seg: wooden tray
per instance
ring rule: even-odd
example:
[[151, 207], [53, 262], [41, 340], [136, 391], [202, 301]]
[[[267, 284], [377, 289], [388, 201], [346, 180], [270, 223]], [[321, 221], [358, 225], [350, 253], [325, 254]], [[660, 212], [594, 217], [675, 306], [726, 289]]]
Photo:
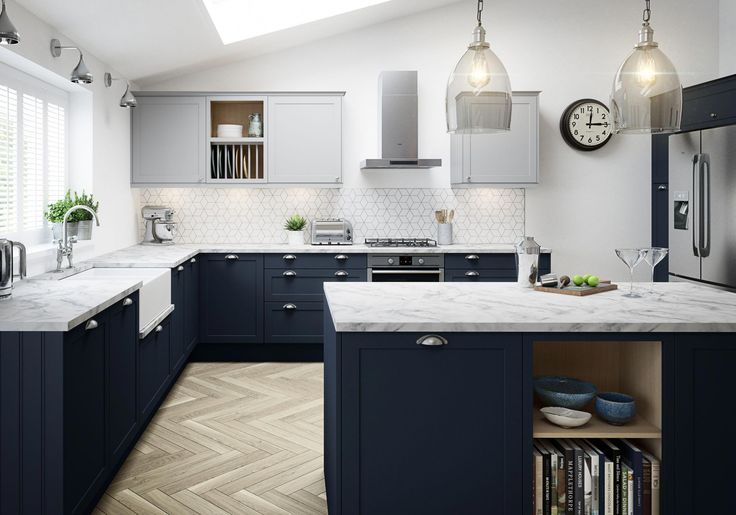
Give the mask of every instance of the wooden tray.
[[617, 290], [619, 285], [608, 283], [609, 284], [601, 283], [597, 287], [569, 286], [562, 288], [538, 286], [533, 287], [535, 291], [537, 291], [567, 295], [578, 296], [585, 296]]

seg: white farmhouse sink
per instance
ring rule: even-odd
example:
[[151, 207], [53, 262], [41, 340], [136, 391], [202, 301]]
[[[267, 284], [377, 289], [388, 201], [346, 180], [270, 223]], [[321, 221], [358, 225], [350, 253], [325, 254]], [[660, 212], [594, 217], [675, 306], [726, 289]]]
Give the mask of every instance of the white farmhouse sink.
[[142, 286], [139, 292], [139, 330], [143, 337], [171, 311], [171, 273], [169, 268], [92, 268], [67, 277], [61, 280], [68, 282], [103, 282], [107, 280], [126, 279], [142, 281]]

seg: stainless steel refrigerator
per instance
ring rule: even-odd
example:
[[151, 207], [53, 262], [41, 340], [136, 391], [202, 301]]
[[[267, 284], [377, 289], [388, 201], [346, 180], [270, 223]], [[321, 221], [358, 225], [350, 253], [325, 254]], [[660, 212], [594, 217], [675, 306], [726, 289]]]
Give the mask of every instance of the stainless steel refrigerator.
[[675, 135], [669, 137], [669, 189], [670, 193], [669, 216], [669, 270], [671, 280], [686, 279], [729, 288], [736, 288], [736, 125]]

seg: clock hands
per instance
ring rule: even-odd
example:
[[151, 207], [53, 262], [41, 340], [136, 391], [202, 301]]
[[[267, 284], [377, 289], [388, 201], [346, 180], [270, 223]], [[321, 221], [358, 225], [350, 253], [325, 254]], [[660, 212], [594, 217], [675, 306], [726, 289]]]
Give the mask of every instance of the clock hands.
[[588, 124], [587, 124], [590, 129], [593, 124], [592, 125], [593, 114], [594, 113], [590, 112], [589, 120]]

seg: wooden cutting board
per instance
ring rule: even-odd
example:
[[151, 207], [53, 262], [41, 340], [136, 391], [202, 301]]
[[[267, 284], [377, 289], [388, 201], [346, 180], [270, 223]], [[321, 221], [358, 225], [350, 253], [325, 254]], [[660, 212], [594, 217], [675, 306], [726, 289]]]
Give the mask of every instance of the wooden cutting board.
[[533, 287], [535, 291], [537, 291], [567, 295], [578, 296], [585, 296], [617, 290], [619, 285], [607, 283], [609, 284], [600, 283], [598, 287], [569, 286], [562, 288], [538, 286]]

